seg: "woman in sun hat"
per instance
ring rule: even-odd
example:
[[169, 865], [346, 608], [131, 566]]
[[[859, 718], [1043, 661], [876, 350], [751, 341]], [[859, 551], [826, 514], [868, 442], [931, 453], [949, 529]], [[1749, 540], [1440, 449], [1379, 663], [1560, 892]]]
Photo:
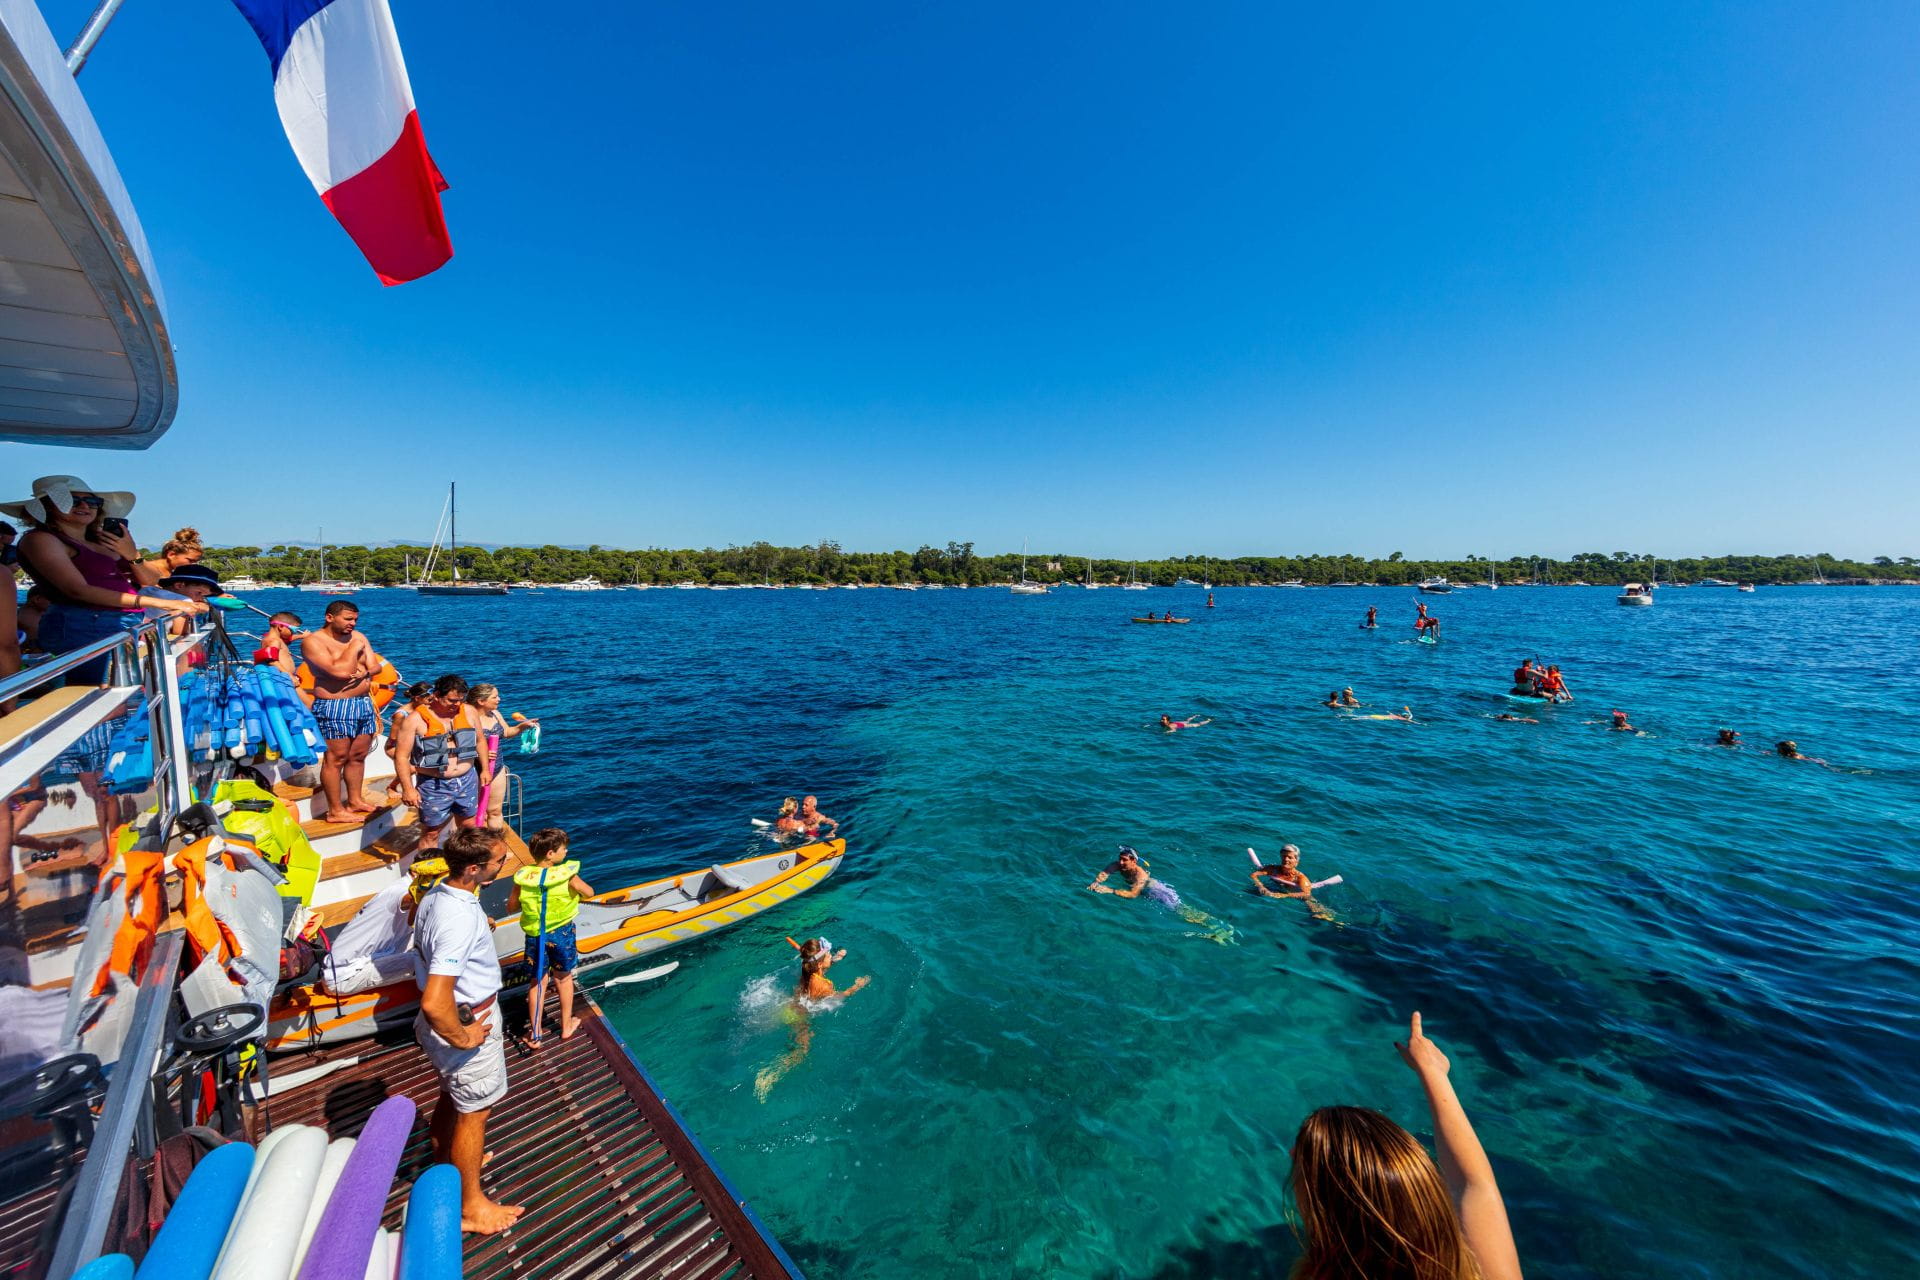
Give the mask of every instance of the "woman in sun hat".
[[[25, 568], [53, 599], [39, 625], [39, 644], [48, 653], [59, 654], [78, 649], [138, 624], [146, 607], [176, 614], [200, 614], [208, 609], [203, 602], [144, 593], [157, 575], [138, 560], [138, 548], [128, 532], [125, 518], [136, 502], [131, 492], [96, 490], [75, 476], [55, 475], [34, 480], [31, 498], [0, 505], [0, 513], [24, 519], [30, 527], [20, 540], [19, 555]], [[67, 684], [97, 684], [105, 680], [109, 659], [102, 657], [80, 665], [67, 675]]]

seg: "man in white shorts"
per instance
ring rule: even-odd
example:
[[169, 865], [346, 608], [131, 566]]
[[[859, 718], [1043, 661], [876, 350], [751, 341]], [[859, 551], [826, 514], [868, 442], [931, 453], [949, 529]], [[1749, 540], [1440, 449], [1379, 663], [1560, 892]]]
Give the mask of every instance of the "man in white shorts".
[[420, 903], [414, 925], [414, 974], [423, 994], [414, 1034], [440, 1075], [441, 1093], [430, 1124], [436, 1159], [456, 1166], [462, 1180], [462, 1231], [491, 1235], [512, 1225], [523, 1209], [494, 1202], [484, 1193], [480, 1178], [488, 1113], [507, 1094], [508, 1082], [497, 999], [503, 982], [490, 922], [476, 895], [479, 888], [500, 874], [508, 851], [496, 831], [479, 827], [459, 829], [441, 852], [450, 872]]

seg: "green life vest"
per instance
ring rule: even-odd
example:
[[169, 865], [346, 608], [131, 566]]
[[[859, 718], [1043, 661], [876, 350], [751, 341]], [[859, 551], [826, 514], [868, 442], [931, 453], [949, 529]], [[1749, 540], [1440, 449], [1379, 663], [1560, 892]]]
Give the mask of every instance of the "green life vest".
[[546, 899], [545, 926], [549, 931], [571, 923], [578, 914], [580, 899], [570, 886], [581, 867], [580, 861], [570, 860], [557, 865], [524, 867], [514, 872], [514, 880], [520, 889], [521, 928], [529, 939], [537, 937], [541, 929], [541, 900]]

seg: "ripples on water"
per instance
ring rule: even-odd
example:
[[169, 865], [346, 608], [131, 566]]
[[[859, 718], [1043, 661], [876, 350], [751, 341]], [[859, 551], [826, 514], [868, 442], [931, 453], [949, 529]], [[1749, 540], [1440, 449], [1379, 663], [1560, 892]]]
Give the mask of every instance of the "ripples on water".
[[[647, 592], [449, 601], [367, 592], [362, 623], [411, 678], [450, 668], [504, 685], [509, 709], [547, 716], [544, 753], [527, 761], [530, 825], [565, 824], [599, 888], [745, 854], [781, 795], [816, 792], [852, 842], [840, 873], [783, 910], [674, 953], [682, 968], [664, 982], [607, 991], [610, 1014], [736, 1184], [811, 1276], [1283, 1276], [1293, 1253], [1285, 1218], [1286, 1149], [1303, 1114], [1327, 1102], [1374, 1104], [1424, 1133], [1421, 1094], [1390, 1047], [1411, 1008], [1422, 1008], [1501, 1176], [1530, 1275], [1558, 1277], [1915, 1275], [1920, 1179], [1920, 978], [1912, 902], [1920, 881], [1920, 689], [1910, 660], [1920, 594], [1903, 588], [1664, 591], [1655, 610], [1619, 610], [1603, 590], [1469, 592], [1436, 602], [1447, 636], [1437, 649], [1409, 644], [1410, 592], [1223, 590], [1211, 614], [1198, 593]], [[874, 986], [817, 1025], [812, 1057], [758, 1104], [752, 1078], [788, 1044], [768, 998], [795, 975], [786, 937], [815, 931], [850, 949], [836, 981], [871, 972]], [[1189, 902], [1235, 926], [1236, 946], [1214, 946], [1172, 913], [1080, 890], [1124, 840]], [[1246, 845], [1268, 852], [1292, 839], [1341, 918], [1334, 928], [1246, 892]], [[1579, 701], [1533, 726], [1496, 722], [1506, 675], [1523, 655], [1560, 662]], [[1317, 704], [1348, 683], [1377, 711], [1413, 705], [1416, 725], [1349, 719]], [[1124, 616], [1147, 603], [1195, 612], [1186, 629], [1132, 627]], [[1777, 760], [1765, 750], [1784, 736], [1854, 773]], [[1214, 715], [1213, 726], [1166, 736], [1151, 724], [1160, 713]], [[1638, 738], [1582, 723], [1617, 706], [1647, 732]], [[1739, 753], [1708, 745], [1723, 724], [1749, 737]], [[1378, 632], [1355, 627], [1369, 602], [1383, 608]]]

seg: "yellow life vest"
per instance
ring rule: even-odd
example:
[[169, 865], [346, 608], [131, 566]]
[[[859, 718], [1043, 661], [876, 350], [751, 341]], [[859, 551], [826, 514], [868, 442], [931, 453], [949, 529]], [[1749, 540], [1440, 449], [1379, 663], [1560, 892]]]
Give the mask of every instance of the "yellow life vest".
[[582, 864], [575, 859], [556, 865], [543, 865], [521, 868], [514, 873], [514, 881], [520, 888], [521, 928], [530, 939], [538, 936], [541, 928], [541, 904], [543, 895], [546, 901], [545, 926], [548, 931], [570, 924], [578, 914], [580, 898], [570, 887]]

